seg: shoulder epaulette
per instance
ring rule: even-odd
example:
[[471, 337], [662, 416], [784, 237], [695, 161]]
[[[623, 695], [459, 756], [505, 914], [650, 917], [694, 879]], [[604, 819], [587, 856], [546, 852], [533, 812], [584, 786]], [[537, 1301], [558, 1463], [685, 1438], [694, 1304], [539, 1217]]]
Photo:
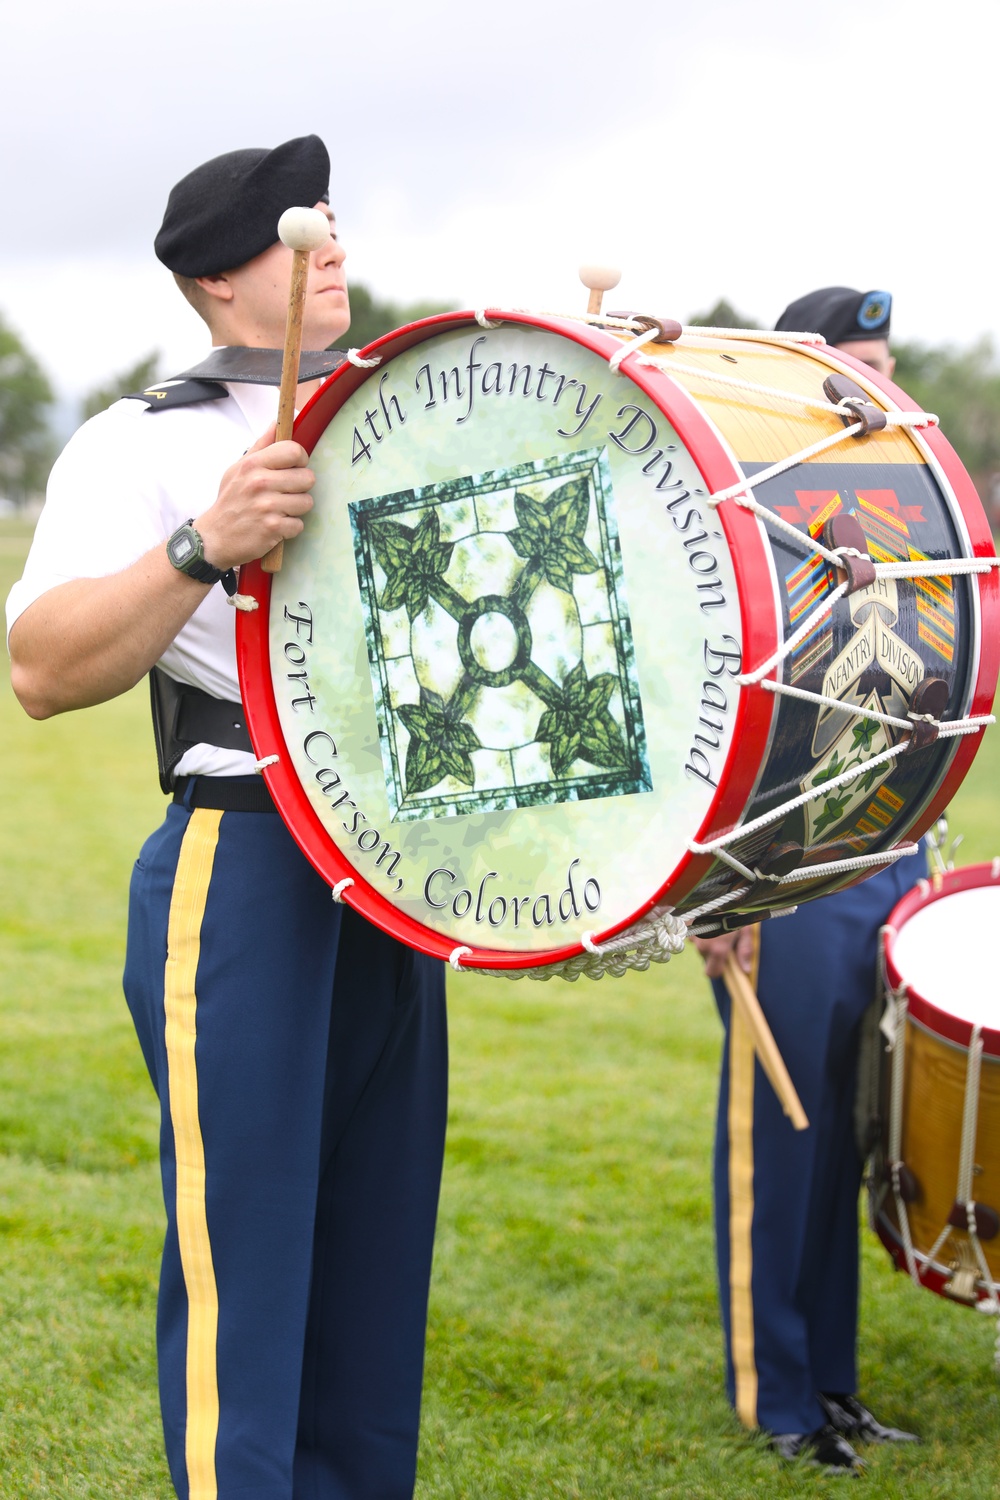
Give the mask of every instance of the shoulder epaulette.
[[146, 403], [147, 409], [154, 412], [185, 405], [225, 398], [229, 393], [226, 386], [216, 381], [197, 379], [181, 379], [174, 382], [165, 382], [154, 385], [141, 392], [132, 393], [122, 399], [138, 400]]

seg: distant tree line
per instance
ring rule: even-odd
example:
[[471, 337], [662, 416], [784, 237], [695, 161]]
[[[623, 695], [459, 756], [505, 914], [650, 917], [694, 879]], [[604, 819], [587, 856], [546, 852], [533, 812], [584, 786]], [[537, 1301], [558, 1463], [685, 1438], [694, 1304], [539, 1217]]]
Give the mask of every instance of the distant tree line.
[[0, 314], [0, 499], [19, 503], [43, 487], [54, 455], [49, 426], [49, 411], [54, 399], [53, 391], [40, 365]]
[[[1000, 527], [1000, 356], [991, 338], [985, 337], [969, 347], [934, 346], [918, 342], [893, 342], [897, 383], [923, 407], [938, 414], [943, 429], [973, 477], [995, 525]], [[54, 393], [42, 367], [0, 314], [0, 498], [20, 502], [42, 491], [56, 448], [49, 424]], [[380, 299], [362, 285], [351, 289], [352, 325], [341, 344], [360, 348], [400, 325], [446, 310], [444, 304], [428, 302], [406, 304]], [[163, 369], [160, 355], [154, 351], [87, 394], [81, 404], [81, 421], [100, 411], [123, 395], [139, 390], [172, 372]], [[690, 318], [693, 325], [735, 328], [762, 326], [757, 319], [744, 315], [723, 297], [713, 307]]]

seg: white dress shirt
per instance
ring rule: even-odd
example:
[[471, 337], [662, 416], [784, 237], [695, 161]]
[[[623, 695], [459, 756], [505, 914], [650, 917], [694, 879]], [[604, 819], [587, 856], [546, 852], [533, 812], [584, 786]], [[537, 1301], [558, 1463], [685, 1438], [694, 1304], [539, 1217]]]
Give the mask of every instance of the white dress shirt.
[[[58, 585], [77, 578], [107, 576], [124, 569], [214, 502], [222, 475], [276, 418], [278, 393], [275, 387], [233, 383], [226, 398], [152, 412], [140, 401], [123, 399], [84, 424], [71, 439], [53, 467], [22, 579], [14, 586], [7, 600], [7, 629], [37, 598]], [[216, 698], [240, 700], [235, 652], [235, 613], [220, 583], [212, 588], [158, 663], [173, 678], [198, 686]], [[241, 775], [253, 771], [252, 755], [200, 744], [185, 754], [175, 774]]]

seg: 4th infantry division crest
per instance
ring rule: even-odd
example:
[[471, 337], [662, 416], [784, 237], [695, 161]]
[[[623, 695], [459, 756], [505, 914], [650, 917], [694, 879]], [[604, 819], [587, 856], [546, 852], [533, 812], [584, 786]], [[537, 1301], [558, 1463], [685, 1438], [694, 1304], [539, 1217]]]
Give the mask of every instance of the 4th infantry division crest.
[[418, 819], [643, 792], [651, 789], [639, 690], [606, 451], [594, 449], [351, 503], [357, 569], [389, 807], [396, 819]]

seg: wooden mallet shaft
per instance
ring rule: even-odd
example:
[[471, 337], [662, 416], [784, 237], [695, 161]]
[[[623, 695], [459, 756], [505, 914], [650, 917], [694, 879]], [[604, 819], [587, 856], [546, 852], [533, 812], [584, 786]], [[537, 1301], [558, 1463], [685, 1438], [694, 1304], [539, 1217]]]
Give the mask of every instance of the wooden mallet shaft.
[[735, 953], [731, 951], [727, 957], [722, 976], [733, 1006], [738, 1007], [750, 1031], [758, 1059], [794, 1129], [800, 1131], [808, 1128], [809, 1122], [750, 980], [737, 961]]
[[[330, 234], [329, 220], [320, 210], [293, 207], [283, 214], [278, 225], [278, 237], [293, 250], [275, 441], [279, 442], [292, 438], [293, 431], [303, 332], [303, 319], [311, 253], [322, 245]], [[283, 542], [279, 542], [260, 560], [264, 572], [275, 573], [281, 570], [283, 557]]]

